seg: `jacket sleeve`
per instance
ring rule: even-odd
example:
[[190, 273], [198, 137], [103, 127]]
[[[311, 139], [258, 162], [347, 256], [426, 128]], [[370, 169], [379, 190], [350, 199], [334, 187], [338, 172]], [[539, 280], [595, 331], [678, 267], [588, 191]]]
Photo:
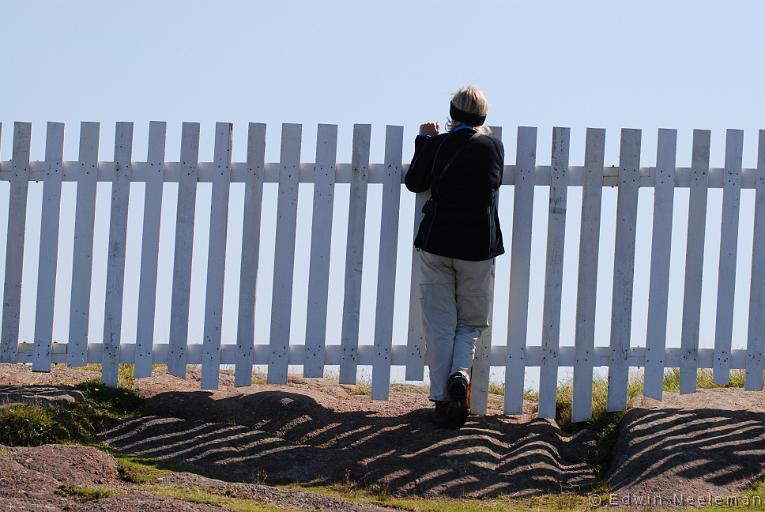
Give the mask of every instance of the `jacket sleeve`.
[[418, 136], [415, 140], [415, 150], [414, 155], [408, 170], [405, 176], [405, 184], [408, 190], [418, 193], [423, 192], [429, 189], [431, 184], [431, 171], [437, 145], [435, 142], [435, 137], [426, 137]]
[[502, 141], [494, 138], [496, 145], [497, 152], [496, 159], [496, 164], [497, 174], [493, 178], [494, 183], [491, 184], [497, 188], [501, 186], [503, 178], [504, 166], [504, 147]]

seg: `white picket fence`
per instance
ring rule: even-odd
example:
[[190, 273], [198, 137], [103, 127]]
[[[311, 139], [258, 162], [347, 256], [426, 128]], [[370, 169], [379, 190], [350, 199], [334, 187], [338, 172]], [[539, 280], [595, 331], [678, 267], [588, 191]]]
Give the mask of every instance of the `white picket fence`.
[[[403, 127], [386, 127], [384, 164], [370, 164], [370, 125], [354, 125], [351, 164], [336, 164], [337, 126], [319, 124], [315, 163], [300, 163], [301, 124], [282, 125], [280, 163], [265, 163], [265, 124], [249, 124], [246, 163], [231, 162], [232, 124], [216, 124], [214, 162], [198, 162], [200, 124], [182, 123], [180, 162], [164, 162], [166, 123], [150, 123], [147, 162], [132, 161], [132, 123], [116, 123], [114, 161], [98, 161], [99, 124], [81, 123], [79, 161], [63, 161], [64, 125], [48, 123], [45, 161], [30, 161], [30, 123], [14, 124], [12, 160], [0, 162], [0, 180], [10, 181], [0, 361], [30, 363], [35, 371], [49, 371], [53, 361], [74, 366], [102, 362], [104, 383], [116, 385], [119, 362], [134, 362], [136, 377], [149, 377], [153, 363], [166, 363], [171, 373], [184, 376], [187, 364], [202, 364], [202, 388], [217, 388], [220, 364], [234, 364], [236, 385], [250, 384], [254, 364], [268, 365], [268, 382], [286, 384], [288, 365], [303, 365], [305, 377], [322, 376], [325, 365], [339, 365], [341, 383], [355, 383], [358, 365], [372, 366], [372, 399], [388, 399], [391, 365], [405, 365], [407, 381], [424, 379], [424, 347], [418, 310], [416, 257], [412, 266], [407, 345], [392, 344], [394, 297], [401, 186], [407, 166], [402, 164]], [[486, 413], [490, 367], [506, 367], [504, 407], [506, 414], [521, 413], [525, 367], [540, 366], [539, 416], [554, 417], [558, 367], [573, 367], [574, 421], [591, 418], [593, 368], [608, 366], [608, 410], [625, 409], [629, 368], [645, 367], [645, 395], [661, 399], [664, 368], [680, 367], [681, 392], [695, 391], [697, 368], [713, 368], [716, 382], [727, 383], [730, 369], [746, 369], [746, 388], [762, 390], [765, 335], [765, 131], [760, 131], [757, 169], [742, 169], [743, 132], [728, 130], [724, 168], [709, 168], [710, 131], [694, 130], [691, 168], [676, 167], [676, 130], [659, 130], [656, 167], [640, 167], [641, 130], [622, 129], [619, 167], [604, 166], [605, 129], [587, 129], [584, 166], [569, 166], [569, 128], [554, 128], [551, 165], [536, 165], [537, 128], [519, 127], [515, 165], [505, 165], [503, 193], [514, 193], [511, 239], [507, 343], [492, 345], [490, 328], [482, 337], [476, 350], [472, 404], [474, 412]], [[269, 344], [254, 344], [254, 321], [263, 183], [278, 183], [278, 205]], [[715, 349], [699, 349], [701, 289], [708, 187], [723, 188]], [[245, 184], [244, 222], [236, 345], [220, 344], [229, 196], [232, 181]], [[731, 350], [740, 188], [756, 189], [754, 232], [747, 349]], [[594, 346], [594, 335], [602, 187], [618, 187], [610, 346]], [[19, 341], [20, 303], [28, 182], [44, 181], [34, 343]], [[52, 343], [61, 189], [64, 181], [77, 182], [73, 262], [68, 343]], [[163, 188], [163, 182], [178, 182], [177, 210], [169, 344], [154, 344], [158, 246]], [[191, 268], [197, 185], [200, 181], [212, 183], [208, 263], [203, 344], [188, 344]], [[639, 187], [655, 187], [646, 347], [630, 346]], [[666, 348], [666, 336], [673, 201], [675, 187], [690, 187], [681, 348]], [[297, 217], [298, 184], [314, 183], [306, 334], [305, 345], [289, 345]], [[341, 344], [326, 344], [328, 280], [335, 183], [350, 183]], [[130, 182], [146, 183], [141, 253], [136, 341], [120, 344]], [[98, 181], [112, 183], [103, 343], [89, 343], [88, 327], [95, 214], [96, 186]], [[359, 343], [362, 266], [368, 183], [383, 187], [374, 337], [372, 346]], [[583, 187], [574, 346], [560, 345], [561, 296], [568, 187]], [[534, 188], [550, 187], [541, 346], [527, 343]], [[416, 231], [426, 194], [418, 194], [413, 222]]]

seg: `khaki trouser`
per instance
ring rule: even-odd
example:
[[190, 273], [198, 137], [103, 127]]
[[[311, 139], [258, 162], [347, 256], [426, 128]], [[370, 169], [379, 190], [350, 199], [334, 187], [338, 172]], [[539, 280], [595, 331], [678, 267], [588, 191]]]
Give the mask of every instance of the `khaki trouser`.
[[447, 382], [450, 375], [458, 371], [468, 379], [474, 356], [475, 345], [483, 330], [489, 326], [489, 293], [495, 272], [495, 260], [470, 261], [440, 256], [418, 249], [421, 275], [420, 280], [423, 331], [426, 343], [426, 363], [429, 367], [430, 381], [430, 400], [439, 401], [448, 400]]

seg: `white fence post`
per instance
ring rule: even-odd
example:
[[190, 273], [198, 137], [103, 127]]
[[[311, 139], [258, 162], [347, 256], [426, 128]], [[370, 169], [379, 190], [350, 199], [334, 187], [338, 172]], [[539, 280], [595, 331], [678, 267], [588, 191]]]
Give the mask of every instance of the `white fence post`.
[[282, 384], [287, 383], [293, 278], [298, 190], [300, 178], [300, 156], [302, 125], [296, 124], [283, 124], [282, 133], [277, 212], [277, 221], [274, 263], [270, 340], [270, 351], [267, 379], [269, 383]]
[[749, 390], [763, 390], [763, 368], [765, 364], [763, 353], [765, 349], [765, 130], [759, 130], [756, 181], [755, 217], [754, 224], [752, 264], [747, 346], [745, 388]]
[[32, 371], [49, 371], [52, 359], [51, 354], [58, 252], [61, 188], [63, 169], [64, 124], [60, 123], [48, 123], [47, 128], [46, 153], [45, 159], [46, 171], [43, 187], [43, 200], [41, 216], [37, 293], [34, 338], [34, 351], [32, 365]]
[[343, 313], [341, 329], [341, 356], [339, 376], [339, 382], [345, 384], [355, 384], [357, 375], [360, 308], [366, 211], [369, 165], [371, 125], [355, 124], [353, 132], [351, 172], [348, 224], [345, 267]]
[[92, 259], [96, 196], [98, 177], [98, 160], [100, 124], [91, 122], [83, 122], [80, 127], [79, 158], [74, 236], [72, 279], [70, 306], [69, 338], [67, 348], [67, 364], [72, 367], [85, 365], [88, 360], [88, 337], [92, 267]]
[[134, 378], [150, 377], [152, 373], [152, 353], [154, 337], [157, 279], [157, 271], [160, 231], [160, 224], [165, 174], [164, 170], [166, 130], [166, 123], [151, 121], [149, 129], [149, 137], [147, 161], [149, 169], [145, 187], [143, 229], [141, 249], [141, 271], [140, 275], [136, 337], [136, 348], [134, 360]]
[[549, 208], [543, 315], [542, 342], [541, 350], [539, 406], [538, 415], [543, 418], [554, 418], [556, 413], [556, 400], [559, 354], [559, 345], [564, 246], [567, 201], [570, 129], [557, 127], [553, 131], [553, 137], [551, 162]]
[[3, 297], [2, 330], [0, 345], [0, 362], [15, 362], [17, 350], [20, 316], [20, 305], [24, 248], [24, 240], [29, 177], [29, 167], [31, 132], [31, 124], [16, 122], [14, 126], [12, 157], [12, 171], [9, 194], [4, 288]]
[[628, 361], [631, 333], [637, 212], [640, 175], [639, 171], [641, 140], [641, 130], [623, 129], [621, 135], [619, 177], [613, 283], [612, 311], [611, 316], [610, 359], [609, 361], [607, 411], [620, 411], [625, 409], [627, 404], [629, 369]]
[[184, 122], [182, 126], [180, 174], [178, 178], [178, 196], [177, 200], [175, 242], [169, 345], [167, 364], [169, 373], [179, 377], [185, 377], [187, 359], [188, 327], [192, 256], [198, 171], [199, 138], [200, 124]]
[[732, 338], [739, 221], [740, 207], [740, 195], [743, 141], [743, 130], [728, 130], [726, 137], [725, 169], [723, 179], [723, 191], [717, 303], [714, 345], [715, 343], [715, 355], [713, 364], [714, 382], [720, 384], [729, 383], [730, 357]]
[[231, 165], [232, 123], [216, 123], [214, 162], [210, 218], [204, 329], [203, 336], [201, 386], [204, 389], [218, 389], [221, 336], [227, 234]]
[[314, 189], [307, 310], [304, 371], [304, 377], [323, 377], [324, 371], [330, 255], [332, 230], [337, 139], [337, 125], [320, 124], [317, 133], [316, 162], [313, 174], [314, 178]]
[[132, 176], [132, 149], [133, 123], [118, 122], [116, 126], [114, 156], [114, 174], [111, 193], [111, 207], [106, 286], [102, 364], [102, 379], [105, 385], [116, 387], [118, 383], [118, 369], [120, 352], [125, 262], [126, 256], [126, 242], [130, 188]]
[[387, 400], [389, 395], [395, 284], [401, 180], [403, 133], [403, 126], [386, 126], [386, 135], [381, 222], [375, 323], [372, 382], [372, 400]]
[[689, 203], [687, 245], [686, 254], [684, 300], [682, 322], [680, 372], [680, 393], [687, 393], [695, 391], [698, 365], [698, 349], [703, 266], [709, 163], [710, 133], [708, 130], [694, 130], [693, 140], [692, 164]]
[[647, 327], [644, 385], [644, 396], [661, 400], [665, 365], [667, 314], [669, 283], [669, 269], [671, 253], [677, 134], [676, 130], [660, 129], [658, 135], [657, 156], [655, 173], [653, 222]]
[[525, 372], [525, 355], [527, 335], [532, 228], [533, 204], [536, 181], [536, 163], [537, 129], [533, 127], [519, 127], [517, 137], [511, 254], [508, 315], [507, 358], [505, 380], [504, 413], [509, 414], [519, 414], [523, 412], [523, 391]]
[[260, 243], [260, 232], [265, 161], [265, 145], [266, 125], [261, 123], [250, 123], [248, 131], [247, 164], [245, 180], [245, 194], [243, 220], [243, 235], [240, 273], [239, 308], [237, 335], [237, 351], [235, 373], [235, 386], [244, 386], [252, 384], [252, 368], [254, 361], [254, 316]]
[[580, 237], [575, 342], [576, 358], [573, 375], [572, 422], [587, 421], [592, 415], [592, 392], [597, 279], [603, 174], [605, 143], [605, 129], [587, 129]]

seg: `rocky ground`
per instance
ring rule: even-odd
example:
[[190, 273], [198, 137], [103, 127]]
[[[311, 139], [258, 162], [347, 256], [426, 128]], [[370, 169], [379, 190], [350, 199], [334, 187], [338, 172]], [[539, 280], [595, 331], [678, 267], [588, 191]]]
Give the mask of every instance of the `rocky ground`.
[[[663, 402], [637, 398], [620, 425], [609, 463], [604, 469], [592, 463], [597, 441], [595, 432], [583, 429], [568, 435], [553, 422], [534, 418], [535, 403], [527, 403], [521, 417], [501, 416], [501, 396], [490, 396], [489, 416], [471, 417], [459, 433], [433, 428], [427, 395], [417, 388], [394, 387], [389, 401], [373, 403], [363, 387], [339, 385], [329, 380], [292, 378], [287, 386], [256, 385], [234, 389], [231, 376], [223, 374], [219, 391], [199, 391], [199, 372], [192, 368], [184, 381], [157, 369], [154, 377], [134, 383], [145, 402], [144, 416], [121, 423], [99, 435], [102, 442], [122, 453], [177, 464], [193, 472], [169, 472], [151, 488], [121, 481], [113, 459], [96, 448], [51, 445], [34, 448], [4, 448], [0, 460], [0, 508], [23, 510], [221, 510], [215, 505], [190, 502], [156, 494], [157, 485], [203, 489], [219, 494], [249, 499], [281, 509], [310, 510], [383, 510], [377, 506], [274, 486], [286, 483], [309, 485], [351, 482], [401, 496], [485, 498], [567, 492], [585, 494], [606, 488], [615, 502], [634, 495], [657, 496], [668, 505], [679, 495], [735, 495], [765, 473], [765, 393], [730, 388], [701, 390], [693, 395], [666, 394]], [[78, 392], [66, 387], [96, 377], [98, 373], [58, 367], [48, 374], [32, 373], [28, 367], [0, 365], [0, 402], [78, 401]], [[84, 502], [61, 492], [61, 485], [112, 488], [110, 495]]]

